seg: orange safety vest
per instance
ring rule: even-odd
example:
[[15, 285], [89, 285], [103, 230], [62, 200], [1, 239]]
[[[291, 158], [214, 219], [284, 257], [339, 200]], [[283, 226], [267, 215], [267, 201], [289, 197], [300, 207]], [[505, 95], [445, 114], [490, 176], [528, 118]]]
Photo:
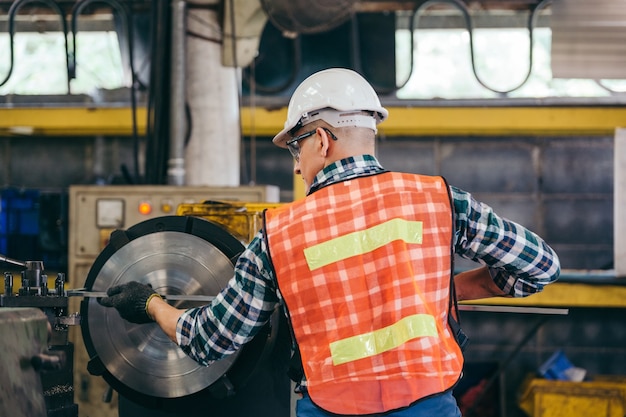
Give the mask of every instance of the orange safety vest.
[[447, 185], [442, 178], [398, 173], [385, 173], [336, 183], [321, 189], [304, 199], [265, 212], [266, 237], [279, 288], [285, 302], [300, 351], [309, 395], [314, 403], [332, 413], [352, 415], [381, 413], [408, 406], [420, 399], [452, 388], [460, 377], [463, 364], [462, 353], [448, 325], [452, 260], [452, 212]]

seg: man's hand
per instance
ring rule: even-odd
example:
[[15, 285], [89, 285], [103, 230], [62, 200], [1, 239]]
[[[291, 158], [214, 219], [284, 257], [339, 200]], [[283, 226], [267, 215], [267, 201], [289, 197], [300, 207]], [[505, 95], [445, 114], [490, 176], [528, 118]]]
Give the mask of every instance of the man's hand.
[[161, 297], [148, 285], [142, 284], [136, 281], [132, 281], [125, 284], [109, 288], [107, 292], [108, 297], [98, 299], [99, 304], [106, 307], [112, 307], [116, 308], [122, 318], [130, 322], [139, 324], [148, 323], [154, 321], [147, 311], [147, 307], [150, 300], [154, 297]]
[[485, 266], [462, 272], [455, 275], [454, 280], [456, 288], [457, 301], [480, 299], [495, 297], [510, 297], [501, 290], [494, 282], [489, 268]]

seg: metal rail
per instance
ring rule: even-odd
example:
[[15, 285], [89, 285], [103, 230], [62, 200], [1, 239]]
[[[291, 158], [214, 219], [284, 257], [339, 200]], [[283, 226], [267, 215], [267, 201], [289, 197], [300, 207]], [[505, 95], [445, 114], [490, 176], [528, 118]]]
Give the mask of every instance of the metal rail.
[[[205, 302], [210, 303], [216, 296], [205, 295], [185, 294], [158, 294], [166, 300], [175, 301], [182, 301]], [[107, 297], [107, 293], [104, 291], [88, 291], [84, 289], [75, 289], [71, 290], [67, 290], [66, 293], [67, 296], [75, 296], [89, 298], [100, 298]]]

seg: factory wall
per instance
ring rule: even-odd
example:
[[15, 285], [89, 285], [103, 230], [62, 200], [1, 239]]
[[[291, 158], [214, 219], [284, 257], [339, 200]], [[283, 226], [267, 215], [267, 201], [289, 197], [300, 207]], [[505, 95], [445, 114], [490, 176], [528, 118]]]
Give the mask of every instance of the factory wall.
[[0, 187], [30, 188], [39, 189], [62, 190], [74, 184], [98, 184], [124, 183], [123, 167], [133, 169], [133, 141], [127, 137], [112, 137], [22, 136], [0, 137]]
[[[503, 215], [527, 226], [541, 235], [557, 250], [566, 269], [612, 269], [613, 249], [613, 138], [605, 136], [527, 136], [523, 137], [397, 137], [378, 140], [378, 157], [387, 169], [445, 176], [450, 183], [473, 193]], [[132, 139], [125, 137], [0, 137], [0, 188], [65, 190], [70, 184], [122, 184], [128, 181], [126, 173], [134, 171]], [[250, 163], [251, 142], [247, 137], [244, 141], [244, 156], [241, 171], [242, 184], [246, 184], [253, 180], [258, 184], [280, 185], [282, 202], [293, 199], [293, 184], [292, 161], [287, 152], [272, 145], [268, 138], [257, 138], [254, 142], [255, 164]]]

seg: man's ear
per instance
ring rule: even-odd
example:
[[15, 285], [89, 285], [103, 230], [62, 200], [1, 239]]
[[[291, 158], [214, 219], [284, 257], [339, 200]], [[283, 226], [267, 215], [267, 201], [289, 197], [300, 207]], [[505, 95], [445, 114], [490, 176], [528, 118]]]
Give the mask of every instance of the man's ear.
[[328, 134], [323, 128], [319, 127], [317, 129], [317, 134], [319, 135], [321, 142], [321, 151], [323, 156], [327, 156], [329, 151], [330, 143], [332, 140]]

